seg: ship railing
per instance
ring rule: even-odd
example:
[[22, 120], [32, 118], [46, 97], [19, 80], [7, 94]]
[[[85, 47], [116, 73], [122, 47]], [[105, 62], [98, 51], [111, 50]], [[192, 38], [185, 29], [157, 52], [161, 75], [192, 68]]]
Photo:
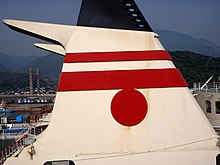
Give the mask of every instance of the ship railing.
[[[41, 130], [37, 130], [31, 125], [27, 125], [27, 126], [23, 128], [21, 132], [19, 132], [16, 134], [10, 137], [19, 137], [19, 138], [15, 140], [11, 143], [5, 147], [1, 150], [0, 151], [0, 165], [4, 165], [3, 164], [6, 160], [9, 156], [10, 157], [17, 152], [17, 155], [19, 155], [20, 151], [27, 145], [24, 143], [25, 139], [29, 136], [29, 134], [33, 136], [33, 135], [37, 135], [41, 133], [43, 131]], [[26, 132], [23, 132], [23, 130], [26, 130]], [[7, 138], [9, 138], [8, 136]]]
[[32, 135], [36, 136], [42, 133], [45, 129], [41, 128], [34, 127], [30, 129], [29, 130], [29, 134], [33, 134]]
[[29, 132], [31, 132], [31, 130], [33, 126], [32, 126], [28, 124], [26, 125], [25, 123], [23, 127], [22, 125], [22, 129], [21, 127], [19, 132], [15, 132], [11, 131], [13, 132], [8, 132], [5, 130], [4, 129], [1, 135], [1, 138], [2, 140], [7, 139], [16, 139], [22, 137], [24, 133]]
[[[17, 155], [19, 155], [20, 151], [26, 146], [27, 146], [24, 141], [28, 136], [29, 135], [36, 136], [43, 132], [46, 129], [44, 128], [37, 128], [36, 125], [40, 124], [38, 123], [34, 123], [36, 124], [31, 123], [33, 124], [28, 124], [27, 126], [23, 128], [23, 130], [27, 130], [24, 134], [24, 132], [20, 132], [15, 135], [12, 136], [17, 137], [19, 136], [19, 138], [14, 141], [10, 144], [5, 147], [1, 150], [0, 151], [0, 165], [4, 165], [3, 164], [9, 156], [10, 157], [17, 152]], [[49, 121], [47, 119], [46, 122], [43, 120], [47, 126], [49, 123]], [[22, 135], [20, 134], [22, 133]]]
[[34, 123], [30, 123], [30, 127], [32, 127], [32, 129], [30, 129], [29, 133], [30, 133], [37, 136], [38, 135], [40, 134], [46, 129], [50, 122], [50, 115], [52, 114], [47, 114], [45, 115], [39, 120], [35, 123], [33, 124]]
[[201, 82], [197, 83], [193, 83], [193, 91], [204, 92], [213, 92], [217, 93], [220, 92], [220, 82], [214, 82], [206, 84], [204, 83], [200, 83]]
[[19, 138], [7, 146], [5, 147], [1, 150], [0, 151], [0, 165], [4, 165], [3, 164], [6, 160], [7, 158], [11, 156], [16, 152], [22, 149], [24, 146], [23, 140], [28, 136], [28, 131], [26, 132]]

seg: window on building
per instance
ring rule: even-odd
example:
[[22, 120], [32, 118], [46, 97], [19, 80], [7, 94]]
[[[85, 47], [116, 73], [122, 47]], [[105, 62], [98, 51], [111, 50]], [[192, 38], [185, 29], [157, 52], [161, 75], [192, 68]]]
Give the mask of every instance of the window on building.
[[220, 165], [220, 154], [218, 154], [216, 158], [216, 165]]
[[44, 165], [75, 165], [75, 163], [73, 161], [69, 160], [63, 160], [59, 161], [48, 161], [43, 164]]
[[210, 101], [206, 101], [206, 111], [207, 113], [211, 113], [211, 102]]
[[220, 101], [216, 101], [215, 104], [216, 114], [220, 114]]

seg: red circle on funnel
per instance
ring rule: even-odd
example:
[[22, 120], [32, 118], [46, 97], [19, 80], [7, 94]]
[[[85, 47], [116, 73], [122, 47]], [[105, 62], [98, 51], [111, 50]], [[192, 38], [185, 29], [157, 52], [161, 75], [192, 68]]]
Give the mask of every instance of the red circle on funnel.
[[148, 105], [146, 100], [142, 93], [134, 89], [124, 89], [120, 91], [113, 97], [111, 104], [111, 111], [112, 115], [117, 122], [125, 126], [134, 126], [142, 122], [146, 115], [148, 110]]

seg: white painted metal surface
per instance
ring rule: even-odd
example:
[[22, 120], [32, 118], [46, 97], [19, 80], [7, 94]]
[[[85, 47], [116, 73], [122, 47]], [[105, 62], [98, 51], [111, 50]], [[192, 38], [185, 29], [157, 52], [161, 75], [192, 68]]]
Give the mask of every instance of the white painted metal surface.
[[62, 46], [54, 44], [43, 44], [35, 43], [34, 46], [36, 46], [38, 48], [49, 51], [55, 53], [59, 54], [60, 55], [65, 56], [65, 50]]

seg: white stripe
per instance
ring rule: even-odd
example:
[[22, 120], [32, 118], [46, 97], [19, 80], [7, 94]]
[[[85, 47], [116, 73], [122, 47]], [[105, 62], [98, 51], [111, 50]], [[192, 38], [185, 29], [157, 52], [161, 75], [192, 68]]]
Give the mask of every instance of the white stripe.
[[171, 61], [157, 60], [159, 61], [142, 61], [116, 62], [102, 62], [84, 63], [64, 63], [62, 72], [84, 71], [95, 71], [112, 70], [128, 70], [147, 69], [160, 69], [171, 68], [175, 68], [175, 67]]

